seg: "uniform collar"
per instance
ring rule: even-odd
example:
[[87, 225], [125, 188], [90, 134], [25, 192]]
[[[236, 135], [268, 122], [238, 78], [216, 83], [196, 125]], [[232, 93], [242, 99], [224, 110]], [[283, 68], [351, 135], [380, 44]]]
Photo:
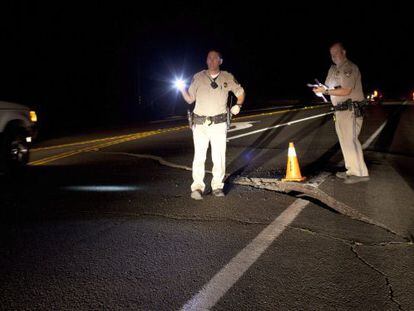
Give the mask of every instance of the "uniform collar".
[[341, 68], [348, 63], [350, 62], [348, 61], [350, 60], [346, 59], [345, 60], [342, 64], [338, 65], [334, 65], [337, 66], [335, 67], [339, 69], [340, 68]]
[[216, 79], [220, 76], [221, 72], [221, 71], [220, 69], [216, 77], [214, 78], [211, 76], [208, 70], [205, 70], [205, 74], [211, 79]]

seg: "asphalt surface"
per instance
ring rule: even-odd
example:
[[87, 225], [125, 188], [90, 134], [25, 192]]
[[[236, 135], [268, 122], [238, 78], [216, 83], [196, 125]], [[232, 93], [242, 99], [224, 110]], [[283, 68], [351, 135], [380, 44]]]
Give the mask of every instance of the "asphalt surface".
[[[209, 307], [213, 310], [414, 310], [414, 191], [414, 107], [411, 102], [371, 106], [365, 119], [360, 139], [364, 143], [383, 125], [382, 129], [364, 152], [371, 178], [369, 182], [346, 186], [332, 174], [342, 167], [342, 158], [334, 129], [332, 116], [328, 115], [238, 138], [234, 136], [328, 112], [327, 108], [267, 112], [237, 118], [228, 136], [226, 198], [217, 198], [207, 194], [202, 202], [189, 199], [193, 150], [191, 132], [181, 121], [148, 124], [145, 128], [105, 131], [47, 141], [37, 145], [31, 154], [31, 164], [21, 177], [12, 180], [2, 177], [0, 195], [1, 209], [0, 310], [178, 310], [189, 302], [250, 243], [279, 216], [297, 202], [299, 196], [308, 203], [292, 222], [282, 226], [282, 230], [232, 284], [219, 284], [225, 289]], [[284, 176], [288, 144], [291, 140], [295, 146], [302, 172], [309, 179], [323, 176], [319, 188], [343, 203], [386, 225], [390, 230], [351, 219], [320, 203], [299, 193], [281, 193], [236, 185], [231, 182], [237, 176], [279, 178]], [[209, 170], [212, 166], [210, 154], [205, 166]], [[242, 272], [242, 259], [236, 268]], [[206, 174], [207, 185], [212, 175]]]

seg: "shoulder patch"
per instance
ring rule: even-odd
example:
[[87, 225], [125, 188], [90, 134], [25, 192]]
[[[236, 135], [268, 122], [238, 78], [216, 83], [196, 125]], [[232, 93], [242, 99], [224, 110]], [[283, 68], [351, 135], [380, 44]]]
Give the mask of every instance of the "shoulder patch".
[[221, 72], [224, 73], [226, 77], [227, 80], [228, 78], [228, 81], [232, 81], [236, 84], [239, 85], [239, 82], [237, 81], [232, 73], [225, 71]]

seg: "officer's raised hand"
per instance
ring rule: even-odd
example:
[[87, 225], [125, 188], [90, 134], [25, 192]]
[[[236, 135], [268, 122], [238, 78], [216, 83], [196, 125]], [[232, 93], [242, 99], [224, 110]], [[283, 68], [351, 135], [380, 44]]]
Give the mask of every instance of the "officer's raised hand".
[[188, 104], [192, 104], [195, 100], [194, 96], [187, 90], [185, 85], [181, 86], [178, 89], [180, 92], [183, 98]]

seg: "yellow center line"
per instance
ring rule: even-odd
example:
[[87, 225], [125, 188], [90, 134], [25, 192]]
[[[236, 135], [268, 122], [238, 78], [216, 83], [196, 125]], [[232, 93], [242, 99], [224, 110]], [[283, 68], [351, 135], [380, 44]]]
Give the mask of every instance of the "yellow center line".
[[[29, 165], [36, 166], [41, 165], [72, 156], [82, 153], [99, 150], [100, 149], [130, 141], [140, 139], [146, 137], [180, 130], [188, 128], [188, 125], [177, 127], [144, 132], [110, 137], [106, 138], [59, 145], [41, 148], [32, 149], [32, 151], [48, 150], [87, 144], [98, 143], [98, 144], [80, 149], [65, 152], [52, 156], [30, 162]], [[234, 121], [236, 121], [254, 117], [267, 116], [282, 114], [288, 112], [322, 108], [330, 105], [319, 105], [317, 106], [306, 107], [294, 109], [283, 110], [272, 112], [261, 113], [244, 116], [235, 118]]]
[[123, 136], [123, 138], [95, 145], [80, 149], [66, 152], [38, 160], [30, 162], [29, 165], [36, 166], [41, 165], [65, 158], [82, 153], [93, 151], [97, 151], [97, 150], [118, 144], [146, 137], [173, 131], [177, 131], [182, 129], [189, 128], [186, 126], [180, 126], [182, 127], [177, 127], [165, 130], [165, 131], [159, 130], [139, 133], [132, 135]]
[[85, 152], [96, 151], [100, 149], [125, 142], [132, 140], [141, 138], [149, 136], [155, 134], [150, 134], [146, 133], [148, 134], [135, 135], [137, 136], [117, 140], [115, 141], [105, 143], [92, 146], [81, 149], [71, 151], [62, 153], [57, 155], [31, 162], [28, 164], [36, 166], [44, 164], [49, 163], [56, 160], [65, 158]]
[[35, 152], [38, 151], [52, 150], [55, 149], [70, 147], [79, 145], [92, 144], [90, 143], [102, 142], [112, 140], [122, 139], [122, 138], [134, 136], [141, 133], [131, 133], [133, 134], [128, 134], [124, 135], [109, 137], [98, 139], [83, 141], [73, 143], [63, 144], [46, 147], [34, 148], [30, 150]]

